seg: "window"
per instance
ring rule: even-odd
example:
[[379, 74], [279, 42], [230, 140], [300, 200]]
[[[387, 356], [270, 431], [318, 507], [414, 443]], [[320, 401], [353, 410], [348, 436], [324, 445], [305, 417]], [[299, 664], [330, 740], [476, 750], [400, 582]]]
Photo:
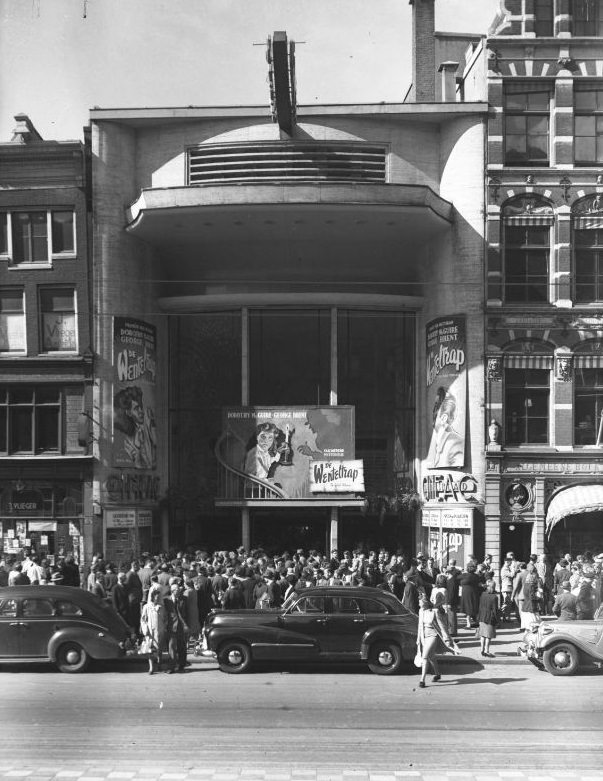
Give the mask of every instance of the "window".
[[505, 95], [505, 163], [509, 165], [526, 166], [547, 166], [549, 162], [549, 134], [550, 90], [539, 85], [528, 86], [514, 85], [507, 85]]
[[550, 37], [554, 35], [554, 15], [553, 0], [536, 0], [534, 9], [535, 15], [535, 32], [537, 36]]
[[79, 616], [84, 614], [81, 608], [73, 603], [72, 602], [60, 600], [56, 602], [55, 610], [57, 615], [68, 616]]
[[75, 253], [75, 233], [74, 214], [72, 210], [56, 210], [20, 211], [0, 213], [0, 254], [8, 257], [13, 264], [26, 264], [49, 263], [53, 258], [63, 256], [72, 257]]
[[576, 165], [595, 165], [603, 163], [603, 91], [587, 84], [583, 85], [577, 84], [575, 88], [574, 147], [574, 159]]
[[25, 319], [22, 289], [6, 289], [0, 291], [0, 352], [26, 352]]
[[603, 445], [603, 368], [581, 368], [577, 367], [575, 371], [574, 386], [575, 397], [574, 402], [575, 410], [574, 445]]
[[39, 617], [52, 616], [54, 613], [53, 604], [50, 599], [24, 599], [22, 605], [22, 613], [24, 617]]
[[332, 613], [356, 614], [360, 614], [360, 608], [357, 600], [349, 597], [341, 597], [337, 598], [333, 598], [332, 603]]
[[573, 36], [603, 36], [603, 15], [601, 11], [601, 0], [573, 0]]
[[575, 273], [574, 278], [574, 300], [578, 303], [594, 302], [603, 300], [603, 228], [592, 230], [574, 230]]
[[16, 386], [0, 387], [0, 454], [23, 453], [56, 452], [60, 450], [61, 421], [61, 393], [59, 388], [54, 386]]
[[73, 289], [42, 289], [40, 293], [40, 298], [42, 337], [42, 350], [46, 352], [62, 351], [77, 352], [77, 338], [75, 308], [75, 298]]
[[297, 602], [291, 612], [297, 612], [306, 614], [309, 613], [325, 613], [324, 598], [318, 597], [308, 598], [304, 597]]
[[548, 302], [550, 238], [550, 226], [522, 225], [518, 226], [504, 225], [504, 245], [505, 301], [510, 302]]
[[548, 369], [518, 369], [506, 368], [505, 373], [505, 439], [507, 445], [534, 444], [547, 444], [548, 439], [549, 397], [550, 393], [549, 384], [550, 373]]
[[13, 617], [17, 615], [17, 604], [16, 600], [12, 599], [4, 599], [0, 601], [0, 616], [4, 616]]
[[360, 602], [361, 608], [361, 612], [365, 614], [390, 614], [387, 606], [375, 600], [363, 599]]

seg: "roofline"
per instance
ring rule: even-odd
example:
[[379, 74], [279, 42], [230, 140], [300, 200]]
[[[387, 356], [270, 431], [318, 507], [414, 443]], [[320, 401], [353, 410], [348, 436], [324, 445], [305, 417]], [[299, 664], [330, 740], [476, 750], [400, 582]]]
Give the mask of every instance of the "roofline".
[[[423, 117], [427, 119], [437, 117], [446, 118], [450, 117], [487, 114], [489, 105], [485, 102], [411, 103], [383, 103], [366, 104], [335, 104], [303, 106], [297, 106], [297, 116], [299, 121], [306, 117], [333, 116], [384, 116]], [[117, 108], [102, 108], [96, 107], [90, 110], [90, 118], [91, 122], [110, 121], [125, 123], [148, 123], [172, 120], [226, 119], [248, 117], [271, 119], [270, 107], [263, 105], [241, 106], [212, 106]]]

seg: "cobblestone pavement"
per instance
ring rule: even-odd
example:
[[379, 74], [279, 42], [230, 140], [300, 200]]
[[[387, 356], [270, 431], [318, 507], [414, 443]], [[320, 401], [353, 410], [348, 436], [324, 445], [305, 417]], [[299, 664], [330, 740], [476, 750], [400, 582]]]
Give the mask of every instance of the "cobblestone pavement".
[[402, 781], [603, 781], [603, 774], [582, 774], [569, 772], [558, 772], [551, 774], [541, 771], [489, 770], [480, 772], [457, 770], [453, 771], [383, 770], [336, 770], [316, 768], [303, 769], [288, 767], [276, 767], [268, 769], [255, 769], [247, 767], [189, 768], [179, 771], [157, 768], [141, 768], [134, 770], [118, 770], [93, 766], [59, 770], [47, 767], [28, 768], [0, 764], [0, 779], [26, 779], [30, 781]]

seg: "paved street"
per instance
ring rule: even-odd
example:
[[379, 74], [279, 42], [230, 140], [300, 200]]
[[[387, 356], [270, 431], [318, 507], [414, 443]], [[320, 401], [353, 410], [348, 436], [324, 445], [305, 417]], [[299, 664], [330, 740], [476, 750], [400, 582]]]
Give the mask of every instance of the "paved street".
[[310, 668], [294, 671], [274, 667], [243, 676], [222, 675], [213, 662], [192, 657], [193, 664], [184, 675], [147, 675], [144, 663], [124, 663], [104, 666], [79, 676], [57, 674], [51, 666], [4, 668], [0, 674], [2, 730], [0, 734], [0, 778], [174, 778], [323, 780], [364, 779], [368, 781], [420, 776], [435, 781], [440, 777], [502, 778], [539, 779], [562, 778], [603, 779], [603, 675], [598, 671], [557, 679], [510, 655], [516, 638], [509, 636], [506, 642], [508, 656], [482, 663], [475, 658], [475, 644], [468, 637], [460, 642], [465, 656], [443, 662], [443, 681], [420, 690], [416, 671], [392, 678], [371, 675], [363, 668]]

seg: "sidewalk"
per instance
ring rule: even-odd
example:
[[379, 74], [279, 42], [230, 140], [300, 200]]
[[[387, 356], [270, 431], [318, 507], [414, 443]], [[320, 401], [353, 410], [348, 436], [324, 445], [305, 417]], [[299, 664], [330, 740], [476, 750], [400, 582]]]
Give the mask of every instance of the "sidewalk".
[[476, 629], [467, 629], [460, 625], [455, 639], [461, 650], [461, 656], [453, 656], [449, 654], [441, 656], [446, 662], [461, 663], [478, 663], [483, 665], [502, 664], [515, 664], [526, 665], [526, 660], [518, 654], [517, 648], [522, 642], [525, 630], [519, 629], [517, 621], [510, 624], [503, 624], [496, 629], [497, 634], [496, 639], [492, 640], [490, 646], [490, 652], [495, 654], [494, 658], [481, 656], [480, 636], [476, 636]]

